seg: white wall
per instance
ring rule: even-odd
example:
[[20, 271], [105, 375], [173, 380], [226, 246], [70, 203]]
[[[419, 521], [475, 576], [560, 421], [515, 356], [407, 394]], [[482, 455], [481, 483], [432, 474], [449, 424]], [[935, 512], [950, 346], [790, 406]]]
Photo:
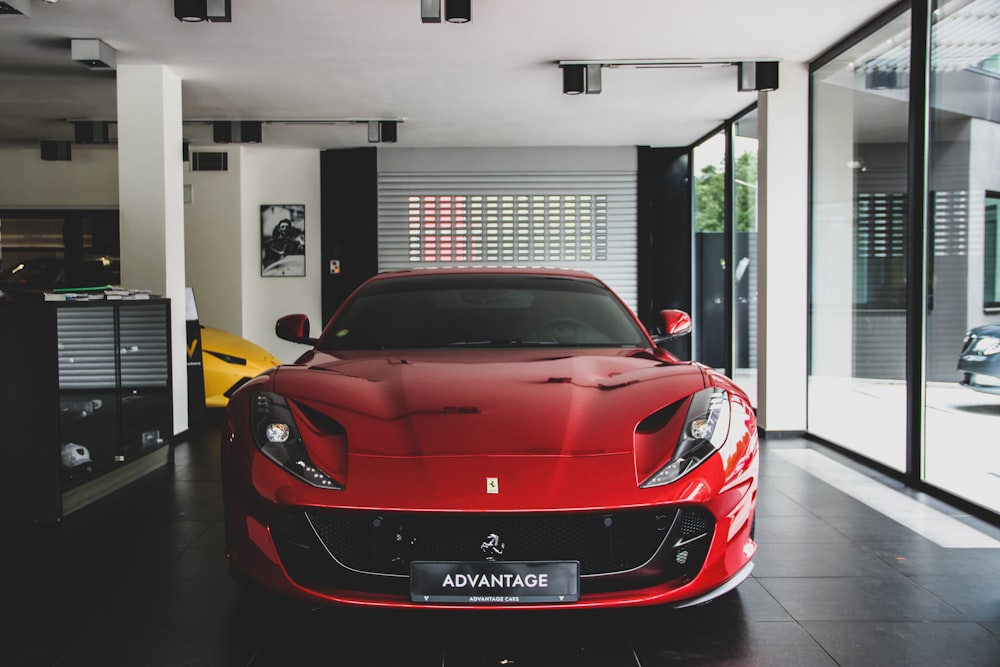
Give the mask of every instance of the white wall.
[[[311, 149], [279, 149], [262, 146], [191, 146], [190, 151], [228, 152], [228, 171], [186, 171], [185, 184], [190, 186], [191, 200], [185, 207], [185, 227], [188, 284], [194, 292], [200, 323], [238, 334], [264, 348], [285, 362], [292, 362], [307, 348], [277, 339], [274, 333], [274, 322], [282, 315], [301, 312], [309, 315], [318, 332], [321, 322], [320, 237], [320, 193], [319, 152]], [[261, 204], [304, 204], [306, 213], [306, 277], [261, 278], [261, 233], [260, 208]]]
[[199, 147], [192, 146], [189, 151], [225, 152], [229, 154], [229, 171], [192, 171], [188, 162], [183, 181], [191, 194], [190, 202], [185, 204], [185, 250], [187, 286], [192, 288], [197, 306], [199, 323], [239, 334], [243, 327], [242, 262], [244, 237], [242, 223], [241, 198], [241, 172], [240, 149], [215, 146]]
[[806, 408], [808, 273], [808, 133], [809, 72], [805, 63], [782, 62], [780, 72], [781, 85], [777, 91], [759, 94], [760, 167], [760, 232], [758, 236], [760, 272], [759, 329], [758, 419], [761, 427], [771, 432], [804, 431], [806, 426]]
[[[265, 147], [245, 147], [241, 149], [242, 213], [242, 292], [243, 312], [242, 335], [273, 353], [284, 362], [290, 362], [307, 350], [304, 346], [279, 340], [274, 333], [274, 322], [283, 314], [304, 313], [310, 317], [315, 335], [322, 327], [320, 264], [320, 165], [319, 152], [311, 149], [269, 149]], [[306, 248], [306, 275], [302, 277], [261, 277], [261, 205], [304, 204], [306, 220], [305, 240]]]

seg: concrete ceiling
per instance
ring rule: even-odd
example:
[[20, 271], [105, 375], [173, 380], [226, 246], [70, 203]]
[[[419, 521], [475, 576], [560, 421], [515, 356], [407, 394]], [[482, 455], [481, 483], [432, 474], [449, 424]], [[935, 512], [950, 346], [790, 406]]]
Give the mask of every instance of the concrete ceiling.
[[[601, 95], [564, 96], [558, 60], [775, 60], [806, 63], [894, 3], [890, 0], [697, 0], [473, 0], [473, 21], [466, 24], [422, 23], [419, 0], [232, 0], [232, 22], [183, 23], [173, 16], [173, 0], [30, 0], [30, 16], [0, 16], [0, 145], [25, 145], [43, 139], [73, 139], [71, 119], [114, 120], [116, 115], [115, 71], [94, 71], [71, 59], [71, 38], [101, 39], [116, 51], [117, 64], [163, 64], [182, 79], [184, 120], [401, 118], [397, 147], [688, 145], [756, 101], [755, 93], [738, 91], [735, 66], [687, 68], [604, 68]], [[365, 125], [268, 124], [263, 127], [264, 145], [332, 148], [368, 145]], [[186, 123], [184, 136], [195, 144], [212, 140], [208, 126]]]

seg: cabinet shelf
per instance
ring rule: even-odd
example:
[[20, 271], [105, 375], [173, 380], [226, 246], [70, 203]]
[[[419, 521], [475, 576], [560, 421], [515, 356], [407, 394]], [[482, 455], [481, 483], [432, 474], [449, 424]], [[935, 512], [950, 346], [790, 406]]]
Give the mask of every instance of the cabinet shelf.
[[[0, 410], [0, 429], [14, 435], [13, 446], [24, 466], [0, 466], [0, 519], [27, 520], [53, 520], [107, 493], [168, 461], [172, 435], [172, 399], [170, 366], [169, 299], [152, 299], [140, 301], [111, 301], [23, 303], [0, 303], [0, 363], [6, 389]], [[19, 397], [6, 398], [11, 384], [25, 384]]]

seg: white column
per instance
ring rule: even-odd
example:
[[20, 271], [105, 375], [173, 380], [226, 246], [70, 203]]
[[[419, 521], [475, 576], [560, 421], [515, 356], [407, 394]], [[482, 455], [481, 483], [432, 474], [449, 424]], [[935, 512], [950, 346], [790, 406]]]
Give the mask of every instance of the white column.
[[134, 289], [147, 289], [171, 299], [171, 324], [174, 434], [188, 429], [185, 308], [185, 265], [184, 242], [181, 80], [166, 67], [159, 65], [118, 65], [117, 70], [117, 111], [120, 225], [123, 286]]
[[780, 88], [759, 94], [759, 129], [761, 144], [759, 159], [760, 208], [759, 255], [760, 266], [758, 408], [759, 425], [768, 432], [804, 431], [806, 427], [808, 255], [808, 66], [802, 63], [780, 63]]

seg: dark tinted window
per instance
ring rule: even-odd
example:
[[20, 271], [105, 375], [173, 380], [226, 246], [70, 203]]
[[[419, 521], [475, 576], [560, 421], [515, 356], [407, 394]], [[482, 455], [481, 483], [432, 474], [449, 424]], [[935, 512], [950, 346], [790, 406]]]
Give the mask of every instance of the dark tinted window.
[[475, 275], [408, 276], [373, 282], [361, 291], [330, 326], [318, 348], [325, 350], [461, 347], [560, 346], [645, 347], [650, 343], [627, 309], [606, 288], [592, 281], [571, 278], [501, 274]]

